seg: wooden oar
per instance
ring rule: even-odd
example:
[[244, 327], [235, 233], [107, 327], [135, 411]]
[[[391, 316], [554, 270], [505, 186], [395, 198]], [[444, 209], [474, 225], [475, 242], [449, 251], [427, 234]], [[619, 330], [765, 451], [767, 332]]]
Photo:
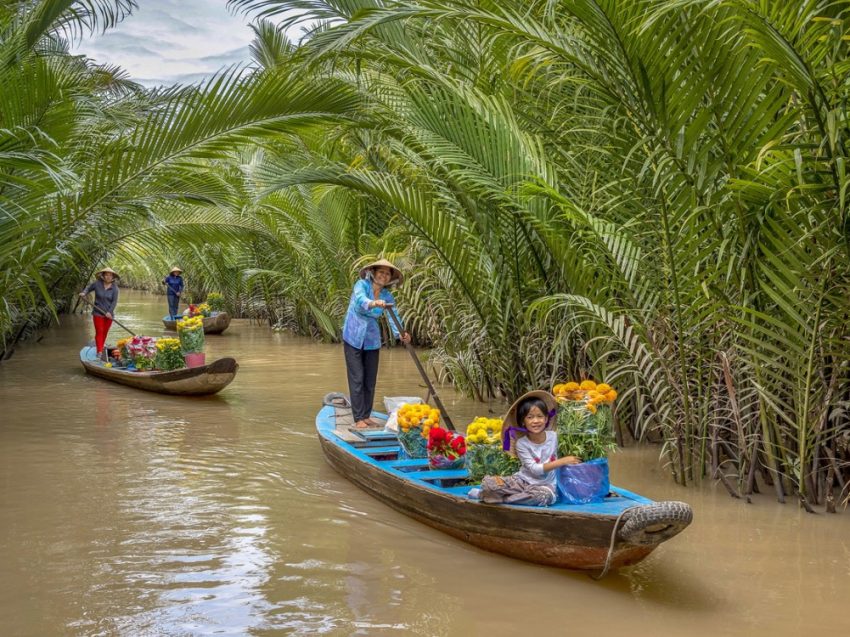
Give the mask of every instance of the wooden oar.
[[[408, 343], [401, 342], [410, 354], [418, 370], [430, 392], [439, 410], [448, 429], [452, 431], [457, 431], [439, 397], [424, 368], [418, 358], [413, 347]], [[404, 332], [403, 328], [394, 310], [392, 305], [387, 304], [386, 309], [389, 315], [400, 335]]]
[[[102, 308], [98, 307], [90, 301], [85, 296], [81, 296], [82, 300], [87, 304], [105, 315], [105, 312]], [[112, 321], [117, 324], [128, 332], [133, 336], [137, 335], [116, 319], [113, 317]]]

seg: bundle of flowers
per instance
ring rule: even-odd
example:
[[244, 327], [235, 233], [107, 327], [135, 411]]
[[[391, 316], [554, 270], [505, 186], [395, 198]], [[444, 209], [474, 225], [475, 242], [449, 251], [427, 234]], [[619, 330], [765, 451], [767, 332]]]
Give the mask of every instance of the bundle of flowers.
[[616, 391], [610, 385], [603, 383], [598, 384], [592, 380], [586, 380], [579, 382], [571, 381], [566, 383], [558, 384], [553, 387], [553, 393], [559, 402], [570, 401], [583, 402], [590, 413], [596, 413], [598, 406], [605, 404], [609, 405], [615, 401], [618, 395]]
[[439, 425], [440, 413], [438, 409], [433, 408], [426, 404], [405, 404], [398, 409], [398, 421], [399, 429], [398, 436], [400, 444], [410, 458], [427, 458], [427, 443], [429, 434], [432, 427]]
[[580, 383], [570, 382], [554, 386], [553, 391], [559, 403], [556, 425], [558, 436], [558, 456], [574, 455], [584, 460], [581, 464], [559, 467], [557, 475], [559, 492], [563, 500], [571, 504], [579, 504], [603, 501], [610, 490], [607, 455], [617, 447], [613, 433], [611, 405], [617, 398], [617, 392], [608, 384], [585, 380]]
[[510, 475], [519, 470], [520, 466], [519, 460], [502, 449], [502, 421], [498, 419], [479, 417], [468, 425], [466, 438], [467, 446], [466, 463], [470, 476], [470, 482], [477, 483], [486, 475]]
[[177, 330], [183, 354], [196, 353], [202, 353], [204, 348], [205, 341], [203, 327], [203, 316], [196, 316], [179, 320], [176, 325]]
[[464, 436], [434, 425], [429, 431], [427, 449], [430, 466], [435, 469], [459, 469], [463, 467], [467, 450]]
[[133, 337], [125, 346], [128, 357], [128, 362], [132, 362], [133, 366], [140, 371], [149, 370], [154, 368], [157, 351], [156, 345], [157, 339], [153, 337], [137, 335]]
[[187, 308], [183, 311], [183, 315], [187, 317], [197, 317], [195, 316], [208, 317], [212, 315], [212, 307], [207, 303], [202, 303], [200, 304], [189, 304]]
[[180, 340], [176, 338], [159, 338], [156, 343], [157, 353], [155, 359], [155, 366], [159, 369], [167, 371], [183, 368], [185, 364], [181, 348]]
[[591, 380], [585, 380], [580, 383], [572, 382], [555, 385], [553, 391], [559, 403], [556, 425], [558, 437], [559, 456], [574, 455], [586, 460], [607, 457], [608, 453], [616, 448], [616, 443], [613, 435], [611, 405], [617, 399], [617, 392], [610, 385], [603, 383], [598, 384]]
[[118, 340], [115, 348], [112, 353], [114, 358], [124, 365], [126, 365], [132, 360], [126, 346], [132, 341], [132, 337], [129, 337]]
[[211, 292], [208, 296], [206, 301], [209, 306], [213, 312], [220, 312], [225, 310], [225, 302], [224, 297], [221, 293], [215, 292]]

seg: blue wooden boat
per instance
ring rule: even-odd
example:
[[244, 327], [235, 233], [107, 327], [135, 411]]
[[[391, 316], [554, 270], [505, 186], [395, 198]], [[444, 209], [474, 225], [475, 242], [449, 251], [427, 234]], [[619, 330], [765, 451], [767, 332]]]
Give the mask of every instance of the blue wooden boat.
[[607, 571], [639, 562], [663, 542], [682, 531], [693, 520], [690, 505], [680, 502], [655, 502], [621, 488], [613, 487], [609, 496], [600, 504], [571, 505], [560, 503], [547, 507], [482, 503], [467, 496], [471, 486], [466, 484], [467, 470], [431, 470], [426, 459], [399, 459], [400, 448], [395, 434], [381, 430], [360, 430], [336, 424], [345, 411], [332, 405], [325, 405], [315, 418], [318, 437], [327, 460], [333, 468], [368, 493], [397, 510], [421, 522], [483, 549], [528, 561], [582, 571]]

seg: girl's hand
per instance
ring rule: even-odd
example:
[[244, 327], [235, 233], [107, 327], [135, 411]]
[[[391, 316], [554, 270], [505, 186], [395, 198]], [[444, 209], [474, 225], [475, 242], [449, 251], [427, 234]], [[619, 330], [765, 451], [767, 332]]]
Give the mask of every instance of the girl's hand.
[[583, 461], [575, 456], [565, 456], [558, 460], [561, 464], [560, 466], [579, 464]]
[[380, 299], [376, 299], [378, 300], [371, 301], [371, 307], [376, 308], [386, 308], [387, 304], [385, 300]]
[[81, 298], [85, 298], [86, 295], [85, 292], [80, 292], [79, 295]]
[[107, 312], [105, 316], [109, 319], [112, 319], [113, 317], [112, 313], [108, 312]]
[[406, 331], [401, 334], [400, 339], [402, 343], [406, 344], [410, 344], [411, 340], [411, 336], [408, 331], [407, 333]]

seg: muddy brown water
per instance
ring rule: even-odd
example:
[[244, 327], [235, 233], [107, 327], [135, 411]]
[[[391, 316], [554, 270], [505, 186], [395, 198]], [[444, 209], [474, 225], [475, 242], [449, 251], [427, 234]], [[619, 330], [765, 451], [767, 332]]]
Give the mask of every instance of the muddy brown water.
[[[395, 512], [357, 489], [325, 463], [314, 433], [314, 418], [325, 392], [346, 389], [341, 347], [278, 333], [237, 319], [222, 337], [208, 337], [208, 356], [234, 355], [241, 366], [235, 381], [218, 396], [207, 398], [167, 397], [127, 388], [84, 374], [77, 352], [92, 331], [89, 317], [72, 316], [47, 333], [41, 343], [20, 346], [12, 359], [0, 366], [0, 634], [7, 636], [98, 635], [522, 635], [526, 634], [631, 635], [798, 635], [815, 632], [846, 634], [850, 626], [850, 514], [812, 515], [764, 495], [750, 505], [734, 500], [714, 483], [691, 489], [676, 486], [656, 460], [657, 448], [627, 449], [611, 457], [612, 482], [651, 498], [687, 500], [695, 510], [695, 523], [640, 564], [596, 582], [585, 575], [530, 564], [483, 552]], [[378, 396], [424, 394], [415, 369], [403, 349], [382, 352]], [[125, 291], [117, 315], [131, 330], [160, 335], [165, 299]], [[487, 413], [487, 406], [441, 391], [458, 424]], [[110, 342], [122, 335], [113, 325]]]

